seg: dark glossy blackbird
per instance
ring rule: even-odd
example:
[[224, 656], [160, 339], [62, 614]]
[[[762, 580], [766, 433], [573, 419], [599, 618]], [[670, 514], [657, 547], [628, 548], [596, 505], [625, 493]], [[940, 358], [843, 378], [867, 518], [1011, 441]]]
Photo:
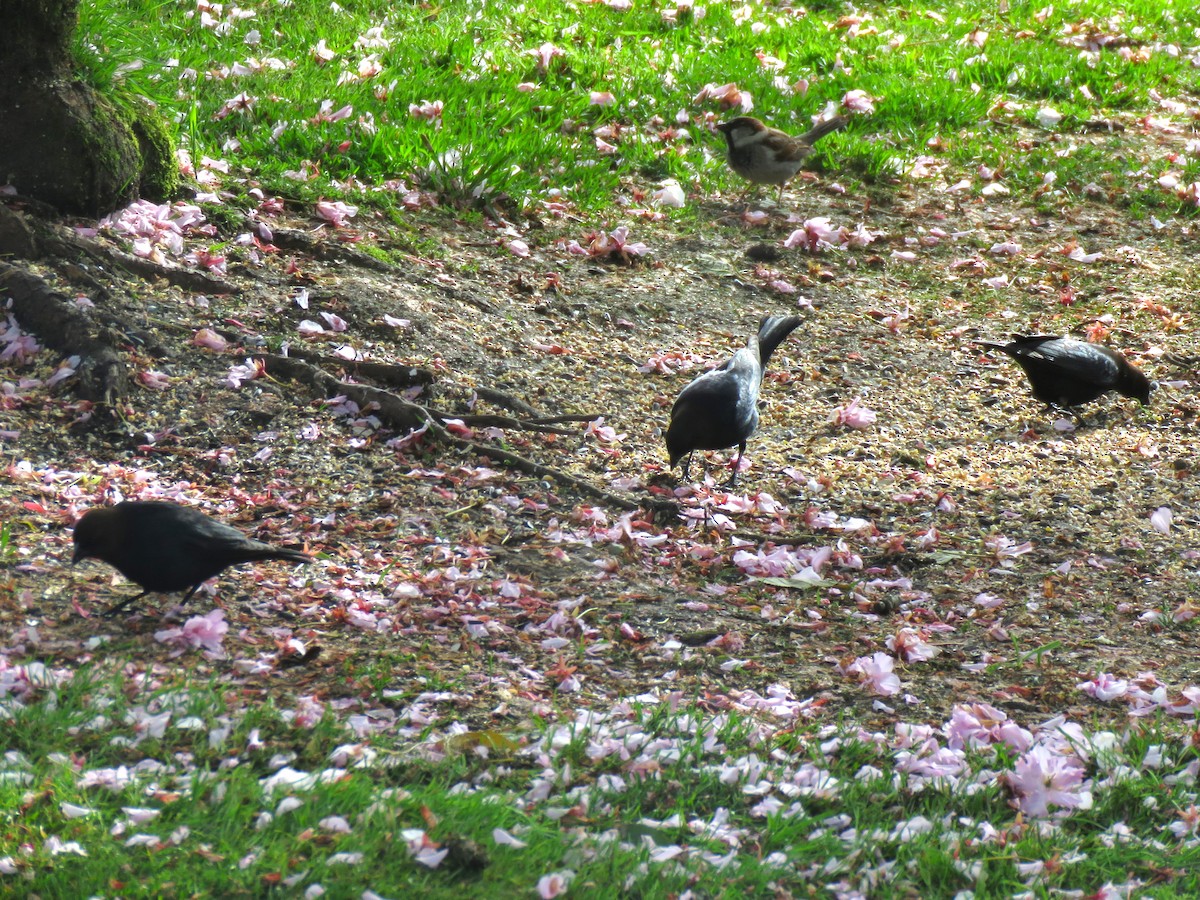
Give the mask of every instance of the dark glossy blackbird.
[[200, 585], [228, 567], [248, 562], [276, 559], [309, 563], [312, 558], [296, 550], [276, 548], [249, 538], [239, 531], [196, 510], [168, 502], [152, 501], [133, 501], [90, 510], [76, 523], [73, 537], [75, 548], [73, 564], [90, 557], [112, 564], [125, 577], [143, 587], [142, 593], [110, 608], [104, 615], [112, 615], [151, 592], [169, 593], [186, 590], [182, 603], [187, 601]]
[[1033, 396], [1052, 406], [1069, 407], [1089, 402], [1110, 391], [1138, 400], [1143, 404], [1148, 404], [1153, 386], [1146, 376], [1117, 351], [1107, 347], [1066, 337], [1035, 335], [1015, 337], [1009, 344], [977, 341], [979, 345], [1000, 350], [1015, 359], [1025, 372], [1030, 382]]
[[[671, 468], [687, 455], [683, 476], [688, 478], [692, 453], [696, 450], [721, 449], [739, 446], [738, 465], [744, 454], [747, 440], [759, 426], [758, 397], [765, 367], [773, 351], [802, 321], [798, 316], [770, 316], [763, 319], [756, 335], [727, 362], [698, 376], [683, 389], [674, 403], [666, 436], [666, 442]], [[737, 469], [735, 465], [730, 484], [736, 483]]]

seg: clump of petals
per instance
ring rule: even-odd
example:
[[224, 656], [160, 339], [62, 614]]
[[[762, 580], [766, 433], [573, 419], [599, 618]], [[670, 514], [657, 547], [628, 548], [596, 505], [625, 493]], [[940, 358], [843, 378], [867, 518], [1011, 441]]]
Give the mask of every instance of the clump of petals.
[[872, 97], [865, 90], [857, 89], [846, 92], [841, 101], [842, 107], [851, 112], [868, 115], [875, 111], [875, 103], [878, 98]]
[[714, 100], [724, 109], [731, 109], [738, 108], [743, 113], [749, 113], [753, 108], [753, 102], [751, 94], [738, 88], [737, 83], [728, 83], [721, 85], [716, 85], [709, 83], [698, 92], [693, 99], [693, 104], [699, 104], [707, 100]]
[[318, 217], [332, 224], [336, 227], [341, 227], [348, 219], [357, 215], [358, 207], [339, 201], [333, 201], [319, 200], [316, 205], [315, 210]]
[[894, 671], [895, 659], [886, 653], [877, 652], [869, 657], [865, 656], [857, 658], [844, 670], [849, 674], [856, 676], [875, 693], [882, 696], [891, 696], [901, 691], [901, 681]]
[[167, 629], [155, 633], [155, 639], [161, 643], [177, 645], [186, 648], [199, 648], [212, 655], [219, 655], [222, 651], [222, 642], [228, 629], [228, 624], [224, 620], [224, 610], [215, 609], [207, 615], [191, 617], [182, 628]]
[[903, 628], [894, 635], [887, 638], [886, 643], [887, 648], [907, 662], [927, 661], [937, 655], [938, 649], [924, 640], [923, 636], [918, 630], [911, 628]]
[[537, 884], [538, 895], [545, 900], [550, 900], [563, 894], [567, 891], [570, 882], [576, 874], [571, 870], [564, 870], [560, 872], [551, 873], [540, 878]]
[[865, 429], [874, 424], [877, 418], [877, 413], [861, 404], [861, 397], [856, 397], [849, 403], [834, 410], [829, 420], [836, 425], [843, 425], [855, 429]]
[[1013, 794], [1015, 805], [1025, 815], [1039, 818], [1049, 816], [1051, 806], [1069, 809], [1089, 809], [1092, 804], [1091, 792], [1085, 788], [1084, 769], [1077, 758], [1056, 753], [1043, 745], [1037, 745], [1024, 754], [1016, 763], [1012, 772], [1004, 776], [1005, 783]]

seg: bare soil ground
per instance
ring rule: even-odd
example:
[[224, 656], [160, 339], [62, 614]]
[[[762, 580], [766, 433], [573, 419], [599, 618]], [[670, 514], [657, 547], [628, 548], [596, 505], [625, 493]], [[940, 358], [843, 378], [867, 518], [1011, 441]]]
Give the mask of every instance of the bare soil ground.
[[[0, 579], [0, 652], [67, 668], [102, 654], [150, 671], [183, 665], [229, 678], [248, 697], [283, 692], [405, 708], [417, 696], [477, 728], [505, 728], [534, 713], [599, 704], [658, 687], [723, 704], [787, 686], [818, 717], [942, 722], [954, 702], [983, 699], [1025, 723], [1056, 716], [1124, 719], [1125, 709], [1094, 704], [1075, 685], [1101, 671], [1128, 677], [1150, 670], [1174, 690], [1200, 681], [1191, 611], [1197, 603], [1197, 413], [1191, 223], [1175, 218], [1162, 228], [1108, 205], [1078, 207], [1046, 195], [1035, 205], [902, 189], [867, 198], [830, 191], [827, 182], [792, 188], [765, 225], [747, 225], [736, 202], [705, 200], [686, 234], [633, 215], [624, 221], [651, 252], [630, 262], [570, 255], [555, 240], [584, 240], [590, 231], [569, 215], [520, 227], [533, 254], [519, 259], [504, 246], [516, 235], [477, 218], [416, 215], [400, 224], [364, 212], [339, 232], [297, 213], [271, 223], [296, 240], [253, 261], [231, 245], [227, 294], [205, 293], [84, 259], [31, 266], [65, 296], [85, 294], [134, 373], [164, 372], [165, 390], [136, 386], [111, 420], [92, 414], [63, 385], [6, 393], [1, 496], [11, 537]], [[265, 540], [308, 547], [321, 561], [292, 573], [276, 563], [227, 573], [186, 614], [221, 605], [230, 624], [225, 658], [176, 657], [153, 637], [172, 599], [155, 597], [126, 619], [97, 615], [131, 589], [101, 563], [69, 568], [71, 523], [85, 506], [159, 494], [195, 504]], [[764, 314], [801, 311], [806, 322], [778, 351], [763, 389], [762, 424], [735, 492], [723, 489], [730, 453], [695, 460], [690, 484], [667, 470], [662, 438], [673, 397], [701, 368], [670, 374], [637, 370], [661, 352], [720, 362], [747, 338]], [[388, 445], [403, 432], [344, 411], [319, 384], [273, 376], [227, 385], [229, 368], [283, 343], [328, 357], [349, 344], [366, 360], [435, 375], [415, 401], [451, 413], [535, 418], [528, 409], [475, 396], [484, 387], [525, 403], [540, 415], [598, 414], [618, 437], [569, 421], [552, 433], [478, 421], [451, 432], [508, 451], [504, 459], [431, 432], [409, 445]], [[1112, 396], [1084, 409], [1085, 427], [1060, 432], [1009, 360], [985, 355], [971, 341], [1027, 331], [1059, 333], [1098, 325], [1154, 379], [1192, 383], [1157, 393], [1149, 409]], [[878, 699], [838, 665], [881, 650], [903, 628], [914, 628], [940, 651], [930, 661], [898, 664], [903, 693]], [[733, 557], [778, 546], [835, 550], [816, 587], [781, 587], [748, 576]], [[868, 247], [812, 253], [782, 247], [783, 238], [815, 215], [881, 235]], [[858, 396], [879, 418], [865, 430], [834, 424], [831, 414]], [[46, 350], [30, 365], [0, 369], [0, 381], [48, 376], [57, 360]], [[341, 380], [403, 390], [327, 360], [316, 367]], [[202, 327], [223, 334], [231, 348], [219, 353], [191, 343]], [[572, 477], [628, 501], [629, 511], [545, 470]], [[1174, 512], [1169, 534], [1153, 529], [1149, 515], [1162, 506]], [[327, 333], [305, 340], [297, 327], [309, 318]], [[394, 265], [377, 264], [362, 248], [384, 248]], [[347, 330], [333, 334], [321, 311], [341, 317]], [[990, 251], [1004, 241], [1021, 245], [1015, 255]], [[512, 453], [547, 468], [514, 467]], [[1010, 284], [996, 289], [982, 280], [1004, 274]], [[1098, 259], [1072, 260], [1074, 246]]]

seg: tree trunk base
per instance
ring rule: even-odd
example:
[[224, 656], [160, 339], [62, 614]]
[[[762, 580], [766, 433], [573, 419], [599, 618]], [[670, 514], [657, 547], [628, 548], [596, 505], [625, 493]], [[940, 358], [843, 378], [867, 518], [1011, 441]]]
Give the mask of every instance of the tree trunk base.
[[16, 76], [0, 65], [0, 84], [7, 85], [0, 95], [0, 135], [4, 135], [0, 158], [0, 184], [11, 184], [21, 192], [65, 212], [98, 217], [134, 198], [138, 193], [144, 165], [142, 149], [126, 116], [84, 83], [65, 78]]

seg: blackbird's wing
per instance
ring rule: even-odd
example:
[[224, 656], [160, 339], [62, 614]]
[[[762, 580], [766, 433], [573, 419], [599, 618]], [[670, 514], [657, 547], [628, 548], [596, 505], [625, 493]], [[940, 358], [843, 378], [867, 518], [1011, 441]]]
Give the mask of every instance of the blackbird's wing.
[[128, 536], [132, 546], [143, 552], [134, 564], [140, 573], [139, 581], [145, 585], [156, 584], [155, 590], [171, 591], [189, 588], [217, 575], [225, 568], [243, 562], [262, 558], [273, 549], [248, 538], [238, 530], [190, 508], [164, 504], [148, 504], [139, 514]]
[[741, 439], [738, 421], [740, 391], [738, 381], [727, 368], [707, 372], [692, 382], [681, 392], [672, 409], [670, 429], [679, 435], [680, 445], [695, 449], [722, 449], [737, 444]]
[[1040, 370], [1048, 372], [1052, 371], [1060, 377], [1064, 377], [1099, 386], [1114, 386], [1119, 379], [1120, 368], [1117, 360], [1112, 357], [1110, 351], [1092, 344], [1069, 339], [1037, 336], [1016, 341], [1010, 346], [1013, 357], [1023, 364], [1027, 361]]

